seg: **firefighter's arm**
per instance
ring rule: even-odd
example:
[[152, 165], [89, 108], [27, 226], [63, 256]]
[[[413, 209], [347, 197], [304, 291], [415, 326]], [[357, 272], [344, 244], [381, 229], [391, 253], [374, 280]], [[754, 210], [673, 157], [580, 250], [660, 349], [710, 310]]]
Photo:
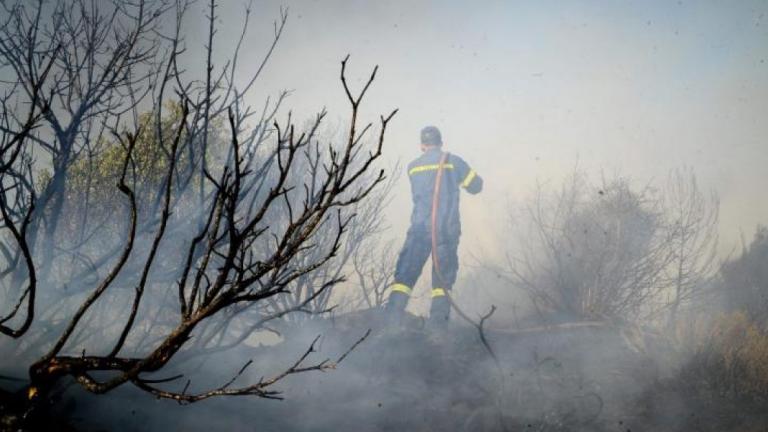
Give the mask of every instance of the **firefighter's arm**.
[[456, 171], [458, 175], [457, 180], [462, 188], [464, 188], [469, 194], [476, 194], [482, 191], [483, 184], [483, 180], [467, 163], [460, 158], [457, 158], [456, 163]]
[[472, 194], [476, 194], [482, 191], [483, 185], [483, 180], [474, 170], [470, 169], [465, 177], [462, 181], [461, 185], [468, 193]]

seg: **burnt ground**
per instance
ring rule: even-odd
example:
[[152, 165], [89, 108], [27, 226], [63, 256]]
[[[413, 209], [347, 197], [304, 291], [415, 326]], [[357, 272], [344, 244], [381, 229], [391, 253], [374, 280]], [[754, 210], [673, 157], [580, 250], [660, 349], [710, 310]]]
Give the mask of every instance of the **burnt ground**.
[[[662, 340], [636, 330], [600, 323], [539, 328], [530, 331], [488, 330], [484, 333], [498, 361], [493, 360], [474, 327], [454, 322], [446, 335], [425, 330], [421, 319], [411, 316], [405, 330], [391, 332], [377, 329], [333, 372], [311, 372], [290, 377], [278, 385], [286, 400], [276, 401], [247, 397], [213, 399], [183, 407], [168, 400], [157, 400], [131, 387], [121, 388], [105, 397], [87, 394], [74, 385], [68, 386], [53, 414], [80, 431], [215, 430], [289, 431], [554, 431], [768, 431], [768, 409], [753, 401], [729, 401], [703, 394], [684, 394], [666, 378], [674, 369], [661, 367], [672, 350]], [[251, 348], [245, 346], [203, 363], [188, 363], [179, 369], [203, 371], [192, 385], [201, 388], [224, 383], [250, 358], [255, 362], [237, 383], [246, 384], [277, 372], [299, 357], [317, 334], [324, 335], [310, 361], [338, 357], [377, 321], [374, 311], [366, 311], [332, 319], [315, 321], [310, 330], [285, 332], [286, 342], [274, 346]]]

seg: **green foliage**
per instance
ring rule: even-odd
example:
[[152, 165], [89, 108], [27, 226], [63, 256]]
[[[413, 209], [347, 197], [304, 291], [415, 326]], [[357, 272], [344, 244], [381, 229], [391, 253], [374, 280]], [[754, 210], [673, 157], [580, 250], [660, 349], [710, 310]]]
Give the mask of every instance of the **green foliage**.
[[[127, 152], [125, 135], [130, 131], [124, 130], [122, 141], [113, 135], [105, 137], [92, 145], [92, 152], [79, 154], [68, 166], [64, 184], [66, 199], [62, 212], [61, 226], [57, 233], [59, 245], [77, 245], [88, 238], [100, 238], [99, 243], [114, 243], [123, 237], [128, 219], [128, 209], [126, 197], [117, 190]], [[135, 193], [138, 210], [139, 224], [156, 219], [171, 160], [171, 146], [180, 132], [173, 186], [174, 205], [178, 207], [188, 200], [183, 197], [193, 197], [199, 185], [200, 171], [200, 152], [202, 136], [187, 136], [188, 130], [182, 123], [182, 106], [177, 102], [167, 102], [159, 126], [156, 112], [152, 111], [139, 114], [137, 128], [131, 127], [130, 132], [138, 131], [128, 167], [125, 182]], [[218, 117], [212, 121], [209, 129], [208, 146], [209, 170], [217, 161], [225, 142], [224, 122]], [[44, 171], [38, 175], [38, 185], [47, 185], [53, 175]], [[89, 233], [99, 231], [99, 236], [94, 237]]]
[[[147, 193], [159, 187], [165, 179], [170, 161], [170, 147], [180, 127], [182, 112], [180, 104], [171, 102], [166, 105], [164, 116], [160, 121], [160, 131], [162, 140], [158, 139], [157, 118], [153, 112], [142, 113], [139, 117], [139, 132], [132, 155], [130, 167], [126, 181], [135, 189], [138, 194]], [[97, 153], [78, 157], [69, 167], [67, 186], [68, 198], [77, 199], [87, 195], [97, 202], [109, 202], [115, 196], [116, 186], [120, 177], [127, 149], [115, 139], [97, 143]], [[191, 161], [187, 152], [181, 152], [178, 166], [182, 169], [187, 168]]]

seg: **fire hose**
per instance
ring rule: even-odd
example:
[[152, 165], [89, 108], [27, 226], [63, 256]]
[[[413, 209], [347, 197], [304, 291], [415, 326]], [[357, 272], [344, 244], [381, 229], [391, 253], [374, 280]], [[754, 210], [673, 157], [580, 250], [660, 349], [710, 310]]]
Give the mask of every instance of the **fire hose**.
[[[443, 290], [450, 305], [457, 313], [461, 317], [473, 326], [477, 328], [481, 343], [488, 352], [494, 362], [498, 372], [501, 384], [499, 391], [494, 404], [498, 414], [500, 423], [504, 431], [508, 431], [504, 422], [503, 411], [501, 405], [506, 386], [506, 376], [498, 358], [485, 337], [483, 329], [484, 322], [494, 313], [496, 308], [492, 305], [490, 310], [486, 315], [482, 316], [479, 322], [472, 320], [456, 303], [453, 299], [448, 289], [444, 288]], [[438, 215], [440, 200], [440, 193], [445, 162], [449, 156], [449, 153], [445, 152], [441, 154], [436, 175], [432, 201], [431, 216], [431, 241], [432, 245], [431, 252], [432, 261], [436, 276], [442, 286], [443, 280], [440, 270], [439, 256], [437, 252], [438, 237], [439, 233], [438, 219]]]
[[[437, 250], [439, 232], [438, 219], [438, 215], [440, 200], [440, 193], [444, 166], [450, 154], [445, 152], [441, 154], [437, 169], [433, 194], [431, 213], [431, 252], [432, 262], [435, 270], [435, 274], [442, 285], [443, 280], [440, 269], [439, 257]], [[448, 300], [451, 307], [456, 311], [459, 316], [478, 329], [481, 341], [496, 363], [498, 364], [498, 360], [494, 352], [485, 337], [483, 330], [484, 323], [495, 311], [495, 306], [492, 306], [489, 312], [480, 319], [479, 323], [470, 318], [456, 303], [453, 299], [448, 289], [444, 289], [445, 296]]]

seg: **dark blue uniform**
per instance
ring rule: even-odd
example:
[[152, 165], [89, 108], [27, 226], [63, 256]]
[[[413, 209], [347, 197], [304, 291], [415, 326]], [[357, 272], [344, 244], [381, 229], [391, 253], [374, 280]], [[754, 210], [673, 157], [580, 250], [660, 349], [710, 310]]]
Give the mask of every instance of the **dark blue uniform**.
[[[458, 268], [458, 258], [457, 251], [461, 230], [459, 211], [460, 189], [464, 189], [471, 194], [479, 193], [482, 189], [483, 181], [462, 158], [449, 153], [443, 165], [436, 219], [437, 244], [435, 254], [439, 265], [432, 264], [432, 306], [430, 315], [431, 319], [447, 319], [451, 307], [445, 295], [445, 290], [450, 290], [455, 282]], [[395, 274], [395, 280], [387, 307], [393, 312], [404, 310], [411, 291], [422, 271], [424, 265], [432, 250], [432, 221], [433, 199], [439, 165], [444, 154], [439, 147], [433, 147], [408, 165], [408, 171], [413, 201], [413, 208], [410, 227], [403, 247], [398, 258]]]

